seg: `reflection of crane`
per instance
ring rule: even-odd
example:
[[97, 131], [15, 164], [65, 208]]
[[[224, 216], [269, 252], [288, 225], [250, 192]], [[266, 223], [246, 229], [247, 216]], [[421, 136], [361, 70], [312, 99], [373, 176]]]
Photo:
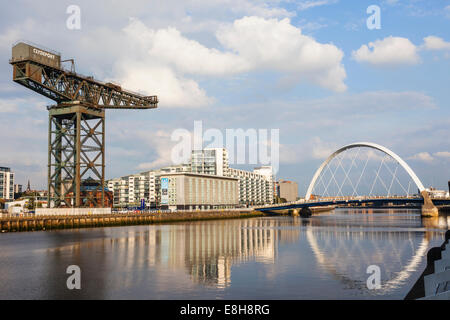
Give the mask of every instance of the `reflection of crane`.
[[[49, 205], [53, 202], [55, 207], [83, 207], [87, 206], [104, 207], [104, 181], [105, 159], [104, 151], [105, 139], [105, 109], [149, 109], [157, 107], [158, 101], [156, 96], [144, 96], [121, 89], [119, 85], [97, 81], [90, 77], [85, 77], [75, 73], [74, 67], [71, 71], [64, 70], [61, 66], [61, 54], [22, 42], [15, 44], [12, 50], [13, 80], [18, 83], [55, 101], [57, 105], [49, 107], [48, 184], [48, 195]], [[90, 197], [86, 196], [85, 188], [89, 188]]]

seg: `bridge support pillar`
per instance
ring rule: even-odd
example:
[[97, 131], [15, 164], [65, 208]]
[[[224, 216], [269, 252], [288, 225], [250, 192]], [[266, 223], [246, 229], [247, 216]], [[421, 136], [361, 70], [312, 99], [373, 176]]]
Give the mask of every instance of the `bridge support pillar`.
[[300, 210], [300, 216], [303, 218], [308, 218], [312, 216], [312, 211], [309, 207], [305, 207]]
[[432, 217], [438, 216], [439, 212], [438, 209], [433, 203], [427, 191], [425, 190], [421, 192], [421, 194], [424, 200], [424, 203], [422, 207], [422, 216], [434, 216]]
[[299, 209], [292, 209], [288, 211], [288, 214], [295, 217], [299, 216]]

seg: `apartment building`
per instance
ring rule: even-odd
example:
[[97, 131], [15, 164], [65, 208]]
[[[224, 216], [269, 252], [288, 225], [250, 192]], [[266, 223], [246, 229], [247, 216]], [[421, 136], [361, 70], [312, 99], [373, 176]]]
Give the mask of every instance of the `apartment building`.
[[193, 173], [169, 173], [161, 175], [161, 204], [162, 208], [175, 209], [198, 210], [228, 208], [233, 208], [237, 206], [239, 202], [239, 195], [238, 179], [234, 178], [214, 175], [209, 175]]
[[255, 205], [272, 204], [274, 197], [274, 186], [273, 181], [272, 168], [268, 166], [264, 167], [256, 168], [253, 172], [231, 168], [229, 169], [230, 177], [238, 179], [239, 189], [239, 203], [242, 205]]
[[190, 166], [185, 164], [166, 167], [156, 170], [152, 170], [136, 174], [113, 179], [107, 181], [107, 187], [113, 194], [113, 207], [139, 207], [143, 199], [146, 207], [155, 208], [160, 205], [160, 178], [161, 174], [177, 173], [190, 171]]
[[5, 200], [10, 201], [14, 200], [14, 174], [15, 173], [11, 172], [10, 168], [4, 167], [0, 167], [0, 199], [4, 199]]
[[[211, 183], [211, 188], [215, 188], [213, 186], [219, 178], [231, 178], [236, 181], [238, 192], [238, 202], [234, 205], [256, 205], [269, 204], [273, 203], [274, 193], [274, 185], [272, 171], [272, 167], [266, 166], [255, 168], [253, 172], [243, 170], [233, 169], [229, 167], [228, 153], [226, 149], [222, 148], [211, 148], [209, 149], [192, 151], [190, 163], [171, 166], [114, 179], [108, 180], [107, 185], [108, 189], [113, 192], [113, 202], [115, 207], [133, 207], [140, 206], [143, 199], [147, 207], [158, 207], [162, 205], [167, 205], [166, 200], [160, 200], [168, 194], [162, 194], [161, 181], [162, 177], [166, 177], [170, 174], [185, 174], [189, 173], [212, 177], [204, 183]], [[175, 205], [192, 206], [197, 208], [197, 204], [203, 208], [209, 207], [213, 207], [215, 203], [209, 202], [217, 198], [213, 198], [203, 201], [203, 195], [199, 195], [194, 198], [199, 199], [199, 203], [193, 203], [186, 200], [183, 204], [176, 198]], [[206, 189], [198, 189], [193, 187], [196, 192], [210, 192]], [[179, 183], [182, 185], [189, 186], [188, 182]], [[191, 175], [192, 181], [196, 180]], [[219, 200], [218, 205], [223, 205]]]

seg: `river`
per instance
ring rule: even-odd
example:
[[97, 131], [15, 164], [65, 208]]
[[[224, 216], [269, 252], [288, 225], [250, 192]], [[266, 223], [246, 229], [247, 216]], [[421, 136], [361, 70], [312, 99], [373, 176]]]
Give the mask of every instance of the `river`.
[[[350, 210], [338, 209], [306, 219], [295, 217], [274, 217], [175, 223], [157, 225], [0, 234], [0, 299], [403, 299], [425, 267], [428, 248], [441, 245], [450, 222], [450, 218], [422, 219], [418, 210], [378, 209]], [[79, 266], [81, 271], [81, 290], [68, 290], [66, 283], [68, 276], [66, 269], [72, 265]], [[367, 289], [368, 266], [380, 267], [381, 289]]]

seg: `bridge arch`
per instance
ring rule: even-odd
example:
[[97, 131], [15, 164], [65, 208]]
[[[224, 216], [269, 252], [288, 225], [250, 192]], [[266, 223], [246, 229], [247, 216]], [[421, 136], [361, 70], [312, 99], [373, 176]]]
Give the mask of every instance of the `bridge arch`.
[[377, 144], [368, 142], [359, 142], [357, 143], [349, 144], [339, 149], [329, 156], [321, 165], [316, 172], [312, 179], [306, 194], [305, 199], [306, 201], [310, 200], [313, 190], [317, 180], [325, 167], [331, 162], [331, 160], [341, 153], [349, 149], [363, 147], [371, 148], [382, 152], [388, 155], [397, 161], [404, 169], [409, 175], [414, 182], [421, 193], [426, 190], [420, 180], [414, 172], [404, 160], [399, 157], [396, 153], [387, 148]]

